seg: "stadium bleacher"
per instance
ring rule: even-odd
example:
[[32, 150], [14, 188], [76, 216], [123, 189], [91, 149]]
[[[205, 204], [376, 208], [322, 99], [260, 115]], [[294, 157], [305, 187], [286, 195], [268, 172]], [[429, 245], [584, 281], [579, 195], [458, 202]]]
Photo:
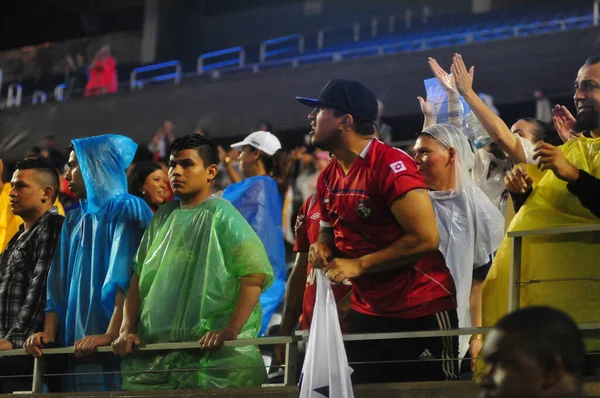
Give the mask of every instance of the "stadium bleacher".
[[[307, 34], [296, 33], [267, 40], [259, 45], [245, 48], [239, 47], [224, 49], [200, 55], [197, 65], [181, 62], [182, 68], [176, 77], [171, 67], [173, 61], [140, 67], [133, 65], [119, 65], [120, 87], [138, 89], [147, 84], [201, 76], [218, 77], [225, 73], [254, 72], [276, 68], [294, 67], [323, 62], [330, 62], [406, 52], [422, 51], [437, 48], [508, 39], [590, 27], [595, 23], [591, 7], [563, 7], [534, 5], [517, 9], [509, 9], [482, 14], [466, 14], [432, 17], [425, 20], [412, 20], [408, 28], [406, 20], [394, 15], [372, 17], [369, 23], [356, 23], [343, 27], [330, 28], [324, 27], [318, 31]], [[20, 82], [24, 92], [22, 104], [31, 103], [34, 91], [39, 90], [49, 93], [53, 92], [60, 79], [55, 76], [49, 76], [37, 81]], [[149, 69], [155, 72], [143, 78], [132, 77], [129, 81], [123, 78], [132, 76], [132, 71]]]

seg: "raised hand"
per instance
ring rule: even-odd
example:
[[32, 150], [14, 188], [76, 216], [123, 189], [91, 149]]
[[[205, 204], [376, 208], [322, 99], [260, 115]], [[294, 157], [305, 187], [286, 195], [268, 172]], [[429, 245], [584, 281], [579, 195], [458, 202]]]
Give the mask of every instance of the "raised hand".
[[438, 80], [442, 86], [446, 91], [457, 91], [455, 80], [453, 75], [447, 73], [438, 63], [434, 58], [428, 57], [428, 63], [434, 75]]
[[420, 104], [420, 107], [422, 112], [426, 119], [427, 118], [431, 118], [432, 116], [431, 106], [428, 100], [420, 96], [417, 97], [417, 98]]
[[560, 105], [556, 105], [552, 110], [553, 116], [553, 122], [556, 129], [559, 135], [563, 142], [566, 142], [571, 139], [578, 138], [582, 134], [575, 131], [576, 124], [576, 120], [570, 112], [565, 106]]
[[468, 93], [472, 92], [473, 90], [472, 86], [473, 84], [474, 73], [475, 67], [472, 65], [468, 71], [462, 58], [461, 54], [455, 54], [453, 58], [453, 62], [451, 68], [451, 72], [454, 78], [458, 92], [463, 96]]

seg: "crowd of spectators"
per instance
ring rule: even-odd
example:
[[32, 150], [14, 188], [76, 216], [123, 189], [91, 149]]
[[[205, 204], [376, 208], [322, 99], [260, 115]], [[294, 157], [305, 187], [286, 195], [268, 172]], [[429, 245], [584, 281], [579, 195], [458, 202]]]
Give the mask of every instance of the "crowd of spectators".
[[[203, 129], [181, 134], [173, 120], [165, 120], [148, 142], [137, 144], [122, 134], [74, 139], [66, 154], [57, 149], [52, 136], [26, 154], [0, 195], [0, 268], [12, 270], [0, 274], [0, 350], [21, 348], [38, 358], [50, 345], [73, 346], [75, 355], [52, 364], [58, 372], [76, 374], [46, 382], [50, 391], [144, 390], [259, 386], [267, 379], [257, 347], [223, 347], [223, 341], [269, 334], [291, 335], [295, 329], [309, 329], [315, 302], [315, 272], [324, 272], [331, 281], [343, 330], [351, 334], [454, 329], [498, 324], [496, 333], [459, 338], [447, 336], [406, 340], [350, 341], [345, 344], [355, 383], [465, 379], [481, 372], [485, 391], [503, 388], [489, 367], [501, 362], [504, 333], [517, 333], [519, 323], [546, 315], [556, 323], [571, 324], [549, 308], [501, 320], [507, 313], [510, 245], [505, 231], [598, 222], [600, 105], [600, 57], [590, 57], [577, 73], [574, 97], [576, 116], [559, 104], [553, 110], [554, 128], [535, 118], [522, 118], [509, 127], [474, 91], [475, 72], [455, 53], [449, 73], [433, 58], [428, 63], [444, 97], [441, 103], [418, 97], [424, 117], [423, 130], [415, 132], [414, 155], [390, 146], [391, 128], [381, 121], [383, 103], [360, 82], [333, 78], [315, 98], [296, 97], [306, 107], [310, 132], [306, 145], [286, 152], [270, 124], [263, 120], [241, 141], [226, 148], [216, 146]], [[596, 322], [597, 290], [590, 281], [597, 277], [598, 242], [557, 238], [529, 239], [523, 252], [523, 280], [554, 279], [564, 284], [558, 291], [547, 284], [522, 285], [521, 306], [551, 305], [568, 313], [578, 323]], [[116, 91], [115, 61], [104, 47], [91, 63], [85, 95]], [[144, 355], [135, 352], [140, 344], [198, 340], [202, 351]], [[70, 64], [69, 80], [75, 88], [82, 85], [85, 61], [78, 55]], [[14, 378], [9, 382], [0, 379], [1, 393], [27, 389], [28, 378]], [[0, 363], [3, 372], [30, 371], [30, 359]], [[578, 358], [573, 365], [561, 362], [552, 365], [578, 377], [584, 372]], [[578, 382], [561, 378], [560, 393], [579, 391]], [[273, 364], [284, 364], [284, 346], [273, 347]], [[112, 345], [115, 355], [93, 353], [96, 347]], [[293, 267], [287, 267], [286, 256], [296, 252]], [[489, 363], [485, 371], [478, 360], [484, 355]], [[214, 369], [235, 365], [239, 367], [226, 372]], [[191, 372], [173, 372], [173, 368], [195, 369]], [[281, 310], [281, 322], [272, 315]], [[596, 350], [595, 339], [587, 347]]]

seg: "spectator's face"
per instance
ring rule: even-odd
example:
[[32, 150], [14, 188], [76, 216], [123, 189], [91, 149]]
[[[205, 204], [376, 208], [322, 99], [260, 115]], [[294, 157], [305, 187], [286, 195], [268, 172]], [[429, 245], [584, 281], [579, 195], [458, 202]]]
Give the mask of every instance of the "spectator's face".
[[55, 143], [54, 140], [48, 138], [44, 140], [44, 144], [47, 149], [50, 149], [55, 147]]
[[453, 170], [451, 166], [453, 162], [450, 155], [449, 149], [444, 146], [437, 140], [429, 136], [423, 135], [418, 138], [415, 144], [415, 148], [416, 154], [414, 158], [419, 170], [423, 176], [428, 188], [439, 190], [446, 186]]
[[334, 116], [334, 110], [329, 108], [325, 109], [320, 108], [316, 108], [308, 115], [312, 130], [310, 134], [311, 138], [312, 144], [321, 149], [326, 150], [332, 150], [335, 142], [338, 141], [341, 133], [341, 124], [343, 121], [345, 116], [337, 117]]
[[259, 155], [259, 152], [250, 146], [244, 146], [239, 156], [239, 161], [240, 173], [246, 178], [255, 176], [256, 172]]
[[544, 396], [544, 391], [548, 389], [548, 385], [545, 379], [545, 373], [539, 363], [525, 352], [519, 344], [517, 339], [508, 335], [504, 332], [493, 329], [487, 336], [483, 349], [486, 366], [479, 383], [481, 388], [480, 398], [532, 398]]
[[169, 134], [173, 134], [175, 129], [175, 125], [172, 121], [168, 121], [168, 120], [163, 123], [163, 129], [165, 133]]
[[80, 166], [76, 154], [74, 150], [72, 150], [69, 156], [69, 159], [67, 165], [67, 170], [65, 174], [65, 178], [68, 182], [68, 186], [70, 191], [76, 196], [81, 199], [85, 199], [87, 195], [86, 194], [86, 189]]
[[537, 138], [535, 134], [535, 126], [530, 122], [523, 120], [519, 120], [511, 126], [511, 131], [513, 134], [517, 134], [521, 137], [533, 143], [537, 142]]
[[584, 66], [579, 70], [575, 84], [574, 102], [577, 110], [577, 126], [582, 130], [596, 130], [600, 124], [599, 120], [600, 116], [600, 64], [596, 64], [589, 66]]
[[12, 213], [18, 216], [26, 216], [30, 214], [34, 214], [42, 207], [44, 203], [48, 203], [51, 199], [52, 188], [40, 185], [36, 179], [36, 169], [27, 169], [25, 170], [16, 170], [11, 180], [12, 189], [9, 193], [10, 201], [10, 205]]
[[169, 178], [173, 192], [177, 196], [184, 199], [194, 197], [210, 190], [212, 180], [216, 177], [218, 169], [217, 165], [210, 165], [207, 169], [197, 150], [193, 149], [185, 149], [170, 155], [169, 164]]
[[152, 209], [156, 209], [165, 202], [165, 198], [167, 194], [167, 182], [168, 184], [167, 174], [162, 169], [158, 169], [147, 176], [142, 187], [142, 194], [147, 203]]

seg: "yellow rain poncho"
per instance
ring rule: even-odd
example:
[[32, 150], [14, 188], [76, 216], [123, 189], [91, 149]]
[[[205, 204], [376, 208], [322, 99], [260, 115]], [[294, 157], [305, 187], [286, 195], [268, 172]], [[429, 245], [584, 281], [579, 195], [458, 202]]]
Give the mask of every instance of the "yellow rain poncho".
[[[22, 218], [13, 214], [10, 207], [10, 199], [9, 194], [12, 189], [10, 183], [5, 183], [0, 192], [0, 253], [2, 253], [12, 238], [18, 231], [19, 227], [23, 222]], [[57, 198], [55, 205], [58, 209], [59, 214], [64, 216], [65, 214], [64, 208]]]
[[[523, 238], [521, 280], [544, 279], [558, 279], [588, 277], [600, 278], [600, 235], [588, 233]], [[536, 183], [530, 196], [510, 224], [509, 231], [529, 230], [569, 225], [600, 224], [600, 219], [596, 217], [586, 208], [582, 206], [578, 198], [567, 190], [567, 183], [557, 178], [552, 171], [547, 171]], [[600, 282], [592, 281], [554, 281], [521, 285], [520, 307], [535, 305], [548, 305], [565, 311], [573, 317], [577, 323], [600, 322]], [[483, 325], [492, 327], [508, 310], [509, 277], [511, 258], [511, 243], [509, 238], [505, 238], [498, 251], [494, 262], [485, 282], [483, 294]], [[567, 159], [576, 167], [587, 172], [596, 178], [600, 178], [600, 139], [582, 137], [564, 144], [561, 148]], [[586, 340], [589, 349], [597, 351], [600, 347], [600, 335], [591, 333]]]

